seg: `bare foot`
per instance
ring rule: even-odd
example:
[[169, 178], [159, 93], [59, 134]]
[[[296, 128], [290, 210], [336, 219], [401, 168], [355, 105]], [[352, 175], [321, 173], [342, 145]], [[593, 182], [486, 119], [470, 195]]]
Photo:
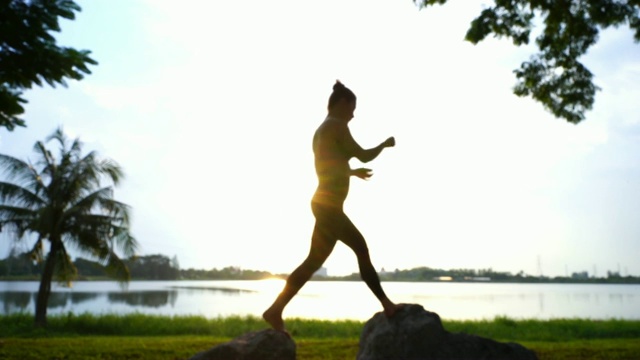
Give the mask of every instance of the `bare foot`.
[[403, 307], [403, 304], [395, 304], [390, 302], [389, 304], [385, 304], [384, 309], [384, 313], [387, 318], [390, 318], [394, 316], [397, 311]]
[[262, 315], [264, 320], [274, 329], [285, 333], [289, 335], [285, 329], [283, 320], [281, 312], [276, 311], [272, 308], [268, 308]]

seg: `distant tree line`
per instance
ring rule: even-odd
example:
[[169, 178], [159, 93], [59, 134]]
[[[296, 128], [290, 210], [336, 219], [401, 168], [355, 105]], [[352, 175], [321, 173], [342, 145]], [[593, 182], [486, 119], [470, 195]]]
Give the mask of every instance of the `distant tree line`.
[[[181, 276], [176, 256], [172, 259], [164, 255], [155, 255], [137, 256], [123, 260], [130, 271], [132, 279], [143, 280], [178, 280]], [[7, 258], [0, 260], [0, 277], [9, 278], [37, 278], [40, 274], [42, 270], [42, 263], [38, 263], [27, 253], [10, 255]], [[79, 257], [72, 262], [77, 269], [79, 279], [107, 278], [108, 276], [105, 266], [98, 262]]]
[[182, 279], [195, 280], [259, 280], [277, 277], [281, 277], [266, 271], [262, 271], [241, 269], [240, 267], [226, 267], [221, 269], [214, 268], [210, 270], [195, 269], [191, 268], [186, 270], [181, 270], [180, 273]]
[[0, 260], [0, 276], [9, 277], [26, 277], [39, 276], [42, 268], [41, 263], [39, 265], [28, 253], [23, 253], [21, 254], [17, 254], [11, 255], [4, 259]]
[[[237, 267], [225, 267], [221, 269], [214, 268], [209, 270], [197, 269], [192, 268], [184, 270], [180, 268], [177, 257], [170, 258], [160, 254], [137, 256], [124, 260], [130, 272], [132, 280], [178, 280], [182, 279], [189, 280], [259, 280], [278, 276], [266, 271], [246, 270]], [[9, 255], [6, 259], [0, 260], [0, 278], [29, 279], [36, 279], [42, 271], [42, 264], [37, 262], [27, 253]], [[108, 278], [104, 266], [98, 262], [79, 257], [72, 261], [78, 272], [79, 279], [97, 279]]]
[[127, 260], [127, 265], [131, 273], [133, 279], [156, 280], [178, 280], [180, 277], [180, 270], [177, 264], [177, 258], [174, 256], [173, 260], [166, 256], [158, 254], [154, 255], [141, 256]]
[[[603, 283], [636, 284], [640, 283], [640, 277], [634, 276], [623, 276], [618, 272], [608, 271], [606, 277], [589, 276], [588, 272], [576, 272], [568, 276], [559, 276], [553, 277], [528, 275], [521, 271], [515, 274], [488, 269], [451, 269], [447, 270], [424, 267], [417, 267], [410, 269], [387, 271], [383, 269], [379, 272], [379, 276], [382, 281], [430, 282], [435, 281], [470, 282], [506, 282], [529, 283]], [[125, 261], [131, 273], [132, 279], [139, 280], [259, 280], [271, 278], [278, 278], [285, 279], [288, 274], [274, 274], [268, 271], [248, 270], [233, 266], [221, 268], [213, 268], [209, 270], [191, 268], [187, 269], [180, 269], [177, 257], [170, 258], [160, 254], [132, 257]], [[0, 278], [29, 279], [38, 277], [42, 268], [28, 254], [24, 253], [10, 256], [0, 261]], [[104, 266], [97, 262], [78, 257], [73, 262], [77, 269], [80, 279], [98, 279], [107, 278]], [[314, 276], [314, 280], [360, 281], [359, 272], [344, 276]]]
[[[452, 269], [448, 270], [425, 267], [419, 267], [405, 270], [385, 271], [380, 271], [379, 276], [382, 281], [414, 281], [418, 282], [433, 281], [476, 282], [502, 282], [525, 283], [605, 283], [636, 284], [640, 283], [640, 277], [634, 276], [622, 276], [617, 272], [608, 271], [606, 277], [601, 277], [589, 276], [587, 272], [574, 273], [570, 276], [557, 276], [553, 277], [529, 275], [521, 271], [515, 274], [508, 272], [504, 272], [496, 271], [490, 268], [486, 269]], [[360, 276], [357, 272], [350, 275], [342, 277], [330, 277], [334, 280], [359, 280]]]

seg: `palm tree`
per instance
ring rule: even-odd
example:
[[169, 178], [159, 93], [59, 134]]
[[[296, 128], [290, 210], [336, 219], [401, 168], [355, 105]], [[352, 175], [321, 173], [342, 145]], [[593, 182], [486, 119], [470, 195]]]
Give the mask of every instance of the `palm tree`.
[[[34, 164], [0, 153], [0, 170], [4, 171], [6, 181], [0, 181], [0, 231], [9, 231], [17, 241], [35, 240], [30, 252], [33, 261], [44, 262], [36, 304], [35, 321], [36, 326], [46, 326], [46, 315], [52, 280], [55, 274], [57, 281], [67, 283], [75, 279], [77, 272], [67, 250], [70, 246], [93, 257], [104, 266], [109, 275], [123, 283], [130, 281], [130, 274], [125, 262], [116, 251], [120, 251], [127, 257], [133, 257], [138, 244], [129, 231], [129, 206], [113, 199], [113, 187], [118, 185], [123, 177], [123, 171], [117, 163], [108, 159], [99, 159], [94, 151], [82, 156], [82, 143], [77, 139], [70, 142], [59, 127], [43, 142], [38, 141], [33, 148], [38, 158]], [[52, 140], [59, 144], [59, 156], [58, 160], [44, 145]], [[110, 181], [111, 186], [102, 186], [104, 180]], [[45, 247], [48, 251], [45, 259]]]

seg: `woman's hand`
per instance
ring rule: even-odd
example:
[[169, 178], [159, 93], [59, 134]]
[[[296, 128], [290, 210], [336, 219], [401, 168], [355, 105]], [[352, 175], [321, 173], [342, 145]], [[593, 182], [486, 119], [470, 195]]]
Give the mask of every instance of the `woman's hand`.
[[356, 169], [352, 169], [351, 171], [351, 175], [360, 178], [364, 180], [368, 180], [373, 174], [371, 169], [365, 168], [360, 168]]
[[395, 146], [395, 139], [394, 137], [390, 137], [382, 143], [383, 147], [391, 147]]

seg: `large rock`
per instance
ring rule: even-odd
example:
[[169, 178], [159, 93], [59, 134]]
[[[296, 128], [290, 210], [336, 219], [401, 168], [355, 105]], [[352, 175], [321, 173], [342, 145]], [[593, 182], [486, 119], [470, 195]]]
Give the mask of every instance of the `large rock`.
[[220, 344], [206, 351], [197, 354], [190, 358], [190, 360], [296, 360], [296, 343], [288, 336], [282, 332], [271, 329], [261, 331], [250, 332], [240, 336], [227, 343]]
[[473, 335], [450, 333], [443, 328], [439, 315], [425, 310], [422, 306], [415, 304], [405, 304], [393, 317], [388, 318], [382, 313], [375, 314], [365, 325], [360, 338], [360, 347], [356, 360], [379, 360], [402, 359], [420, 360], [443, 359], [510, 359], [537, 360], [535, 353], [516, 343], [503, 343]]

